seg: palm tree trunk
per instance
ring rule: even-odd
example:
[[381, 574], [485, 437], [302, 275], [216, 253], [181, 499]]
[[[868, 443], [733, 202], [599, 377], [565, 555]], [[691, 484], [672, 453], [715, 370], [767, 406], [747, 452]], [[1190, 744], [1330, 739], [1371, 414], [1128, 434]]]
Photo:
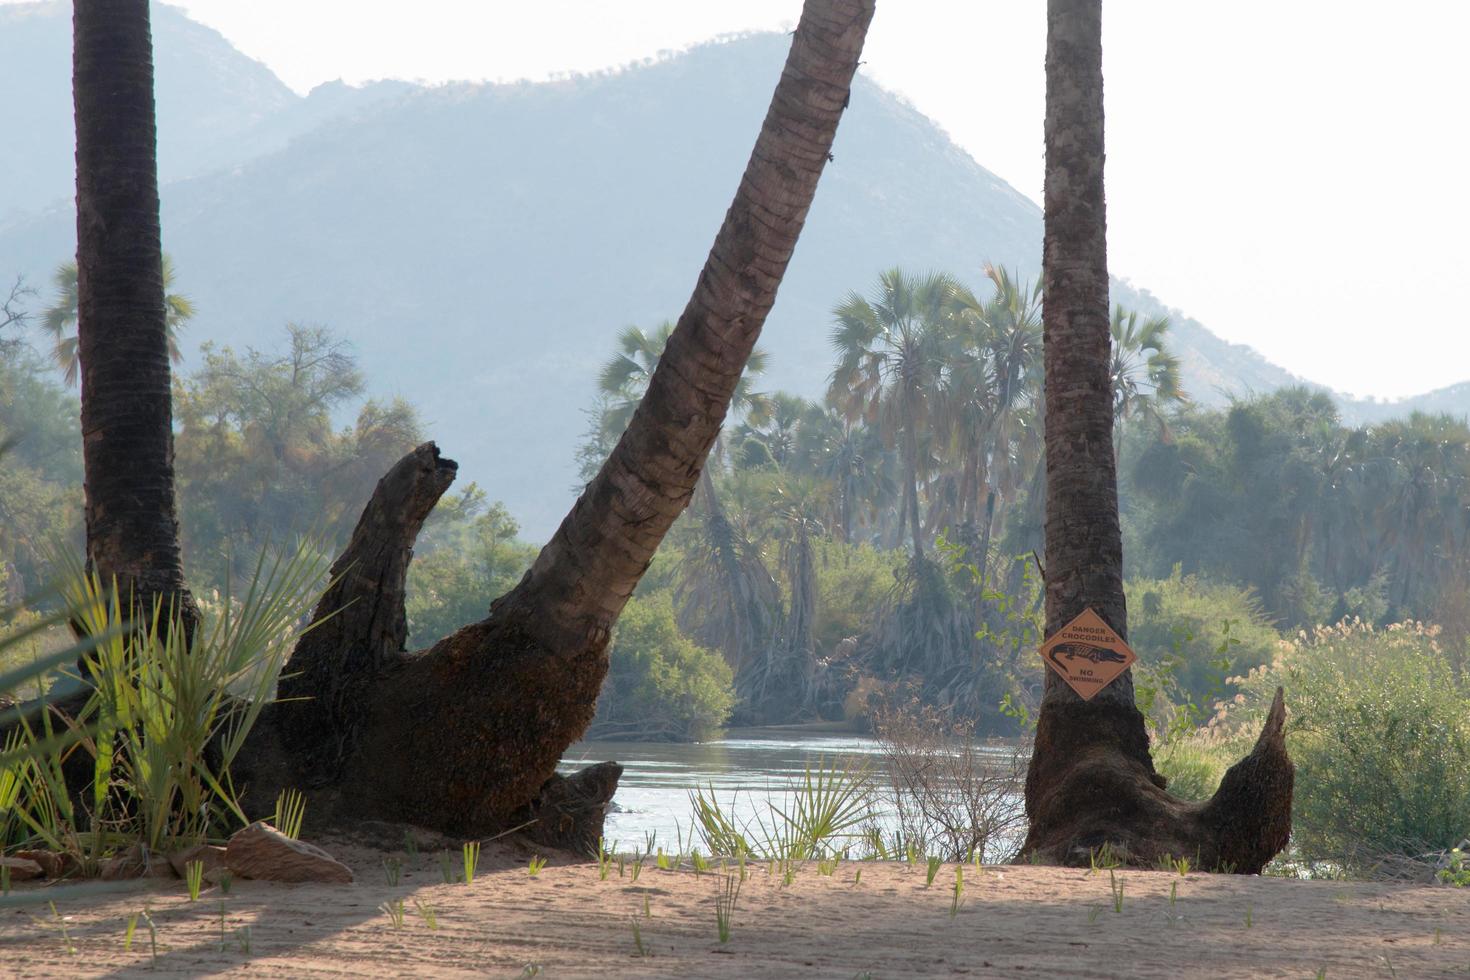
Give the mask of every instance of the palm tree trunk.
[[[453, 833], [481, 834], [503, 829], [547, 797], [557, 761], [590, 722], [607, 664], [606, 649], [613, 625], [674, 519], [687, 506], [796, 244], [846, 102], [874, 5], [872, 0], [807, 0], [785, 67], [742, 181], [689, 301], [626, 432], [520, 584], [491, 605], [490, 615], [417, 654], [383, 653], [370, 637], [358, 639], [374, 656], [339, 655], [331, 673], [361, 671], [371, 676], [352, 700], [351, 717], [328, 720], [307, 701], [280, 704], [274, 738], [264, 738], [253, 767], [259, 793], [297, 782], [313, 746], [344, 740], [340, 778], [317, 801], [346, 818], [405, 819]], [[308, 677], [322, 651], [300, 646], [286, 670]], [[601, 827], [602, 801], [582, 798], [584, 818]], [[574, 815], [538, 824], [555, 837], [557, 820], [587, 832]], [[408, 523], [396, 530], [395, 547], [411, 546]], [[425, 457], [416, 466], [430, 480], [434, 465]], [[369, 592], [339, 599], [373, 600]], [[366, 518], [357, 533], [373, 533]]]
[[[1127, 624], [1114, 452], [1105, 224], [1101, 0], [1049, 0], [1045, 137], [1044, 334], [1046, 482], [1045, 554], [1046, 632], [1050, 636], [1089, 607], [1125, 638]], [[1086, 863], [1094, 851], [1109, 844], [1126, 862], [1150, 866], [1163, 855], [1195, 855], [1200, 866], [1255, 873], [1288, 841], [1293, 770], [1281, 735], [1284, 716], [1280, 691], [1254, 753], [1228, 773], [1215, 799], [1201, 805], [1170, 798], [1152, 764], [1143, 717], [1135, 706], [1131, 670], [1085, 701], [1049, 669], [1025, 789], [1030, 825], [1022, 856], [1059, 863]]]
[[88, 563], [106, 584], [114, 580], [145, 613], [155, 599], [178, 601], [189, 625], [198, 617], [185, 586], [180, 558], [174, 487], [169, 344], [166, 324], [157, 180], [152, 53], [148, 0], [77, 0], [74, 12], [74, 99], [76, 130], [78, 319]]
[[904, 448], [906, 475], [904, 503], [911, 532], [914, 559], [918, 559], [923, 557], [923, 530], [921, 525], [918, 498], [918, 454], [917, 435], [914, 431], [915, 415], [907, 391], [905, 391]]

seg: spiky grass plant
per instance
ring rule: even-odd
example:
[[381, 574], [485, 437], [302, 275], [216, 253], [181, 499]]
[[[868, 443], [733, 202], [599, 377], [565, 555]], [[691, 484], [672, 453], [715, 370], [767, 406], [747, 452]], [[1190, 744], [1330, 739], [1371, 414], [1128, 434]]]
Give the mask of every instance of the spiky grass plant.
[[1113, 911], [1116, 913], [1122, 913], [1124, 902], [1124, 882], [1118, 878], [1113, 870], [1109, 868], [1110, 887], [1113, 903]]
[[441, 851], [437, 857], [443, 881], [446, 885], [455, 883], [459, 880], [460, 876], [453, 865], [449, 851]]
[[937, 856], [932, 856], [927, 859], [926, 878], [926, 889], [932, 886], [943, 863], [941, 858]]
[[604, 838], [599, 837], [596, 852], [596, 857], [598, 868], [599, 880], [604, 881], [608, 879], [613, 858], [611, 854], [607, 850]]
[[276, 807], [272, 824], [285, 836], [294, 840], [299, 839], [304, 817], [306, 803], [301, 793], [295, 789], [289, 787], [281, 790], [276, 802]]
[[692, 789], [689, 794], [695, 827], [712, 853], [727, 855], [744, 854], [780, 862], [815, 859], [841, 851], [841, 843], [862, 837], [864, 828], [873, 823], [873, 796], [870, 770], [821, 759], [815, 767], [809, 765], [789, 789], [790, 802], [784, 806], [769, 802], [766, 814], [756, 813], [752, 822], [743, 824], [734, 817], [735, 799], [724, 805], [712, 787]]
[[[248, 821], [237, 802], [229, 770], [265, 705], [272, 699], [279, 671], [313, 605], [325, 576], [326, 557], [304, 542], [293, 552], [272, 558], [263, 553], [244, 595], [235, 597], [227, 585], [222, 610], [188, 634], [175, 610], [156, 602], [147, 616], [127, 621], [128, 604], [71, 555], [57, 552], [52, 561], [61, 573], [62, 618], [86, 638], [65, 654], [82, 669], [50, 686], [51, 703], [75, 691], [87, 695], [84, 705], [57, 730], [53, 711], [26, 704], [0, 719], [0, 724], [16, 724], [19, 733], [0, 755], [0, 792], [12, 797], [9, 808], [33, 840], [91, 867], [107, 852], [136, 843], [152, 854], [195, 844]], [[78, 751], [91, 759], [91, 783], [77, 795], [63, 777], [62, 766]], [[64, 666], [66, 655], [48, 657], [53, 669]], [[8, 677], [0, 679], [0, 692], [15, 688]]]
[[379, 910], [385, 913], [389, 918], [395, 930], [401, 929], [404, 923], [405, 915], [405, 907], [402, 898], [384, 902], [379, 906]]
[[191, 902], [197, 902], [202, 887], [204, 868], [203, 861], [189, 861], [185, 866], [185, 878], [189, 896]]
[[382, 863], [387, 883], [390, 887], [396, 887], [400, 881], [402, 866], [402, 862], [396, 857], [390, 856], [384, 858]]
[[420, 917], [431, 931], [437, 931], [439, 927], [437, 915], [437, 911], [432, 904], [415, 898], [415, 908]]
[[715, 903], [718, 939], [721, 944], [727, 943], [730, 936], [732, 921], [742, 884], [738, 879], [732, 876], [725, 876], [721, 887], [716, 896]]
[[478, 841], [464, 842], [462, 849], [464, 880], [467, 885], [472, 885], [480, 856], [481, 846]]
[[964, 865], [956, 865], [955, 872], [955, 878], [952, 901], [950, 912], [951, 918], [955, 917], [962, 900], [964, 887], [963, 874]]
[[542, 869], [546, 866], [548, 860], [538, 855], [535, 855], [530, 858], [527, 869], [529, 877], [537, 877]]

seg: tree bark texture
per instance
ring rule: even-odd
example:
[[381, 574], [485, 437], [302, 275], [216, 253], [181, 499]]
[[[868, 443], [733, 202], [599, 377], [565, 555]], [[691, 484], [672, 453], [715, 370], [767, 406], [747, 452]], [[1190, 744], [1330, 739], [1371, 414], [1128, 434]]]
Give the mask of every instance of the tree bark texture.
[[106, 585], [114, 580], [145, 614], [156, 597], [179, 601], [188, 624], [197, 617], [182, 574], [174, 491], [170, 364], [166, 329], [157, 177], [152, 52], [148, 0], [76, 0], [74, 7], [74, 100], [76, 131], [78, 322], [88, 562]]
[[252, 770], [257, 793], [310, 782], [312, 772], [326, 772], [331, 783], [316, 794], [343, 816], [409, 821], [456, 835], [484, 835], [505, 829], [554, 804], [565, 841], [591, 834], [583, 814], [594, 811], [597, 824], [617, 776], [608, 768], [560, 782], [552, 777], [563, 752], [589, 725], [606, 668], [612, 626], [675, 518], [688, 505], [737, 383], [772, 304], [828, 157], [874, 9], [873, 0], [808, 0], [753, 153], [692, 294], [626, 432], [519, 585], [491, 605], [489, 616], [416, 654], [401, 650], [401, 573], [425, 504], [443, 492], [446, 464], [423, 446], [386, 476], [349, 546], [351, 583], [334, 598], [370, 606], [321, 643], [307, 636], [287, 666], [297, 700], [275, 705]]
[[[1046, 632], [1049, 637], [1089, 607], [1126, 639], [1127, 625], [1113, 435], [1105, 207], [1101, 0], [1048, 0], [1048, 19], [1043, 259], [1046, 487], [1045, 550]], [[1284, 846], [1289, 835], [1292, 768], [1282, 738], [1283, 705], [1279, 693], [1254, 753], [1231, 770], [1214, 801], [1197, 805], [1170, 798], [1152, 762], [1144, 719], [1135, 705], [1131, 670], [1085, 701], [1049, 669], [1025, 789], [1030, 827], [1022, 854], [1058, 863], [1082, 863], [1107, 844], [1126, 862], [1151, 866], [1160, 856], [1190, 857], [1198, 866], [1255, 873]]]

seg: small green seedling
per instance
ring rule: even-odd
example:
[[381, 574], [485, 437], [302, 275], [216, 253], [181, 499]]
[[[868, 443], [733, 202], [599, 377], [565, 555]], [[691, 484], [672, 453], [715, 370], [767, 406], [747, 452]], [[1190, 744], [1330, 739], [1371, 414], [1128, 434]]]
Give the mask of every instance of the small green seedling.
[[630, 923], [637, 955], [640, 959], [649, 955], [642, 941], [640, 925], [636, 917], [630, 917]]
[[1088, 920], [1089, 924], [1095, 924], [1098, 918], [1103, 910], [1103, 906], [1094, 906], [1089, 909]]
[[150, 947], [150, 951], [152, 962], [156, 965], [158, 954], [157, 929], [149, 911], [146, 907], [141, 914], [143, 919], [149, 930]]
[[697, 877], [701, 876], [709, 868], [706, 860], [698, 849], [692, 850], [691, 859], [693, 868]]
[[831, 877], [835, 872], [838, 865], [839, 859], [835, 857], [827, 859], [818, 859], [818, 874], [825, 877]]
[[606, 881], [609, 875], [612, 861], [612, 855], [607, 851], [604, 839], [600, 837], [597, 845], [596, 858], [598, 866], [599, 880]]
[[659, 870], [670, 870], [670, 860], [669, 856], [665, 854], [660, 847], [656, 857], [656, 865]]
[[617, 859], [618, 869], [620, 879], [625, 876], [626, 866], [626, 858], [620, 854]]
[[789, 887], [794, 881], [798, 870], [796, 861], [788, 860], [784, 862], [782, 882], [783, 887]]
[[1186, 877], [1190, 870], [1191, 866], [1188, 858], [1180, 858], [1174, 862], [1174, 868], [1180, 877]]
[[928, 858], [927, 865], [926, 888], [931, 887], [942, 865], [942, 859], [936, 856], [932, 856]]
[[640, 856], [636, 858], [630, 867], [630, 875], [632, 882], [636, 883], [639, 878], [643, 864], [644, 858]]
[[950, 913], [951, 918], [955, 917], [962, 899], [964, 885], [963, 880], [963, 865], [956, 865], [955, 872], [955, 878], [951, 908]]
[[467, 885], [472, 885], [477, 867], [480, 854], [481, 846], [478, 841], [464, 843], [462, 849], [464, 880]]
[[190, 901], [194, 902], [198, 900], [202, 887], [204, 867], [202, 861], [189, 861], [185, 867], [186, 873], [185, 877]]
[[548, 860], [537, 855], [531, 857], [528, 864], [528, 875], [536, 878], [546, 865]]
[[124, 936], [124, 952], [130, 952], [139, 915], [135, 911], [128, 919]]
[[292, 840], [299, 839], [304, 818], [305, 800], [301, 793], [293, 788], [288, 787], [282, 790], [277, 799], [274, 823], [277, 830]]
[[1123, 909], [1124, 899], [1124, 882], [1118, 879], [1113, 871], [1109, 868], [1110, 882], [1110, 889], [1112, 893], [1113, 901], [1113, 909], [1115, 913], [1121, 913]]
[[722, 887], [715, 900], [718, 939], [721, 944], [727, 943], [730, 937], [731, 923], [741, 887], [739, 880], [731, 876], [727, 876]]
[[1245, 928], [1252, 928], [1253, 924], [1252, 906], [1247, 903], [1244, 919]]
[[854, 881], [854, 885], [856, 886], [860, 883], [862, 872], [862, 868], [860, 865], [856, 870]]
[[643, 898], [643, 915], [645, 919], [651, 918], [651, 912], [649, 896], [645, 891]]
[[70, 956], [75, 956], [77, 952], [76, 948], [70, 938], [66, 925], [65, 920], [59, 913], [56, 908], [54, 901], [48, 903], [52, 915], [60, 930], [66, 952]]
[[388, 915], [394, 929], [401, 929], [404, 922], [405, 910], [402, 898], [389, 902], [384, 902], [378, 908]]
[[417, 838], [409, 831], [405, 831], [404, 836], [404, 851], [410, 859], [418, 859], [419, 851]]
[[223, 954], [226, 950], [226, 917], [224, 900], [221, 898], [219, 905], [219, 951]]
[[219, 875], [218, 885], [222, 895], [229, 895], [233, 884], [233, 874], [227, 870], [222, 870]]
[[395, 887], [399, 884], [402, 868], [402, 862], [396, 857], [390, 856], [384, 858], [382, 863], [387, 883], [390, 887]]
[[460, 878], [459, 873], [454, 869], [449, 851], [441, 851], [438, 856], [438, 860], [443, 881], [447, 884], [452, 884], [457, 882]]
[[437, 931], [438, 927], [437, 912], [432, 904], [416, 899], [415, 900], [415, 908], [419, 915], [431, 931]]
[[251, 925], [247, 924], [235, 930], [236, 941], [239, 951], [243, 954], [247, 956], [251, 954], [253, 934]]

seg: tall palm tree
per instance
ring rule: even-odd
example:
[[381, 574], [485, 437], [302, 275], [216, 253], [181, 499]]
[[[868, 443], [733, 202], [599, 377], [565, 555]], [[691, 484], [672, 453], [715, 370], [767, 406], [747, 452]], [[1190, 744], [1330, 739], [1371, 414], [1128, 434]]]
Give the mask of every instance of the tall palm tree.
[[[62, 370], [66, 385], [77, 384], [79, 376], [78, 342], [76, 332], [78, 317], [78, 274], [76, 261], [61, 263], [52, 277], [57, 297], [42, 315], [42, 326], [53, 336], [53, 359]], [[183, 356], [178, 344], [179, 332], [195, 314], [193, 304], [185, 295], [169, 292], [174, 282], [174, 270], [170, 257], [163, 253], [162, 260], [166, 332], [170, 359], [176, 364], [181, 362]]]
[[[1114, 420], [1105, 225], [1101, 0], [1048, 0], [1043, 264], [1046, 480], [1045, 554], [1046, 632], [1049, 637], [1089, 608], [1123, 637], [1127, 631], [1113, 433]], [[1286, 844], [1290, 829], [1292, 767], [1283, 742], [1284, 709], [1279, 691], [1254, 752], [1227, 773], [1215, 798], [1201, 805], [1170, 798], [1152, 764], [1144, 720], [1135, 703], [1131, 672], [1126, 670], [1086, 701], [1049, 669], [1024, 791], [1029, 828], [1022, 852], [1038, 859], [1075, 865], [1106, 844], [1129, 863], [1150, 865], [1166, 853], [1193, 853], [1204, 867], [1255, 873]]]
[[[281, 689], [285, 701], [273, 732], [292, 753], [285, 761], [263, 749], [251, 776], [259, 793], [306, 783], [302, 775], [325, 769], [341, 795], [314, 797], [323, 809], [339, 798], [354, 816], [396, 819], [476, 835], [532, 819], [537, 833], [569, 843], [578, 826], [600, 834], [602, 809], [616, 783], [616, 767], [604, 767], [568, 785], [553, 778], [561, 755], [590, 723], [607, 665], [607, 644], [614, 623], [676, 518], [687, 507], [796, 245], [847, 101], [874, 7], [873, 0], [806, 0], [784, 69], [736, 194], [689, 299], [622, 437], [517, 587], [492, 603], [488, 619], [468, 625], [421, 654], [403, 654], [401, 625], [403, 560], [428, 510], [449, 485], [455, 470], [430, 443], [404, 459], [382, 480], [338, 566], [345, 576], [318, 607], [348, 611], [298, 644]], [[581, 805], [563, 828], [553, 802], [558, 791]], [[436, 737], [422, 737], [427, 711]]]
[[[957, 344], [949, 370], [948, 385], [961, 422], [957, 433], [967, 468], [961, 518], [972, 524], [984, 514], [995, 515], [998, 503], [1015, 495], [1028, 478], [1027, 459], [1040, 460], [1039, 452], [1030, 453], [1023, 426], [1025, 409], [1040, 402], [1041, 360], [1041, 289], [1020, 284], [1010, 271], [989, 264], [984, 270], [993, 287], [991, 296], [982, 303], [969, 289], [958, 292], [952, 326]], [[988, 538], [990, 520], [987, 516], [983, 533]]]
[[927, 439], [941, 389], [946, 320], [958, 287], [952, 277], [941, 273], [915, 277], [896, 268], [883, 272], [871, 299], [854, 292], [833, 311], [835, 323], [831, 341], [839, 360], [830, 380], [829, 399], [853, 421], [861, 420], [878, 427], [888, 440], [899, 444], [904, 470], [903, 499], [900, 514], [900, 531], [908, 523], [914, 555], [921, 558], [924, 550], [919, 508], [919, 489], [923, 466], [921, 448]]
[[1158, 426], [1160, 432], [1167, 435], [1168, 428], [1164, 407], [1185, 402], [1186, 396], [1181, 385], [1180, 359], [1168, 350], [1167, 337], [1171, 322], [1167, 316], [1151, 317], [1140, 324], [1138, 312], [1126, 310], [1118, 303], [1114, 306], [1110, 327], [1112, 351], [1110, 372], [1113, 392], [1114, 417], [1118, 425], [1135, 417], [1148, 418]]
[[145, 608], [156, 598], [179, 601], [189, 623], [196, 617], [181, 568], [174, 492], [170, 359], [157, 182], [152, 50], [148, 0], [79, 0], [74, 9], [74, 90], [77, 196], [77, 351], [80, 368], [88, 561], [105, 582], [113, 578]]

